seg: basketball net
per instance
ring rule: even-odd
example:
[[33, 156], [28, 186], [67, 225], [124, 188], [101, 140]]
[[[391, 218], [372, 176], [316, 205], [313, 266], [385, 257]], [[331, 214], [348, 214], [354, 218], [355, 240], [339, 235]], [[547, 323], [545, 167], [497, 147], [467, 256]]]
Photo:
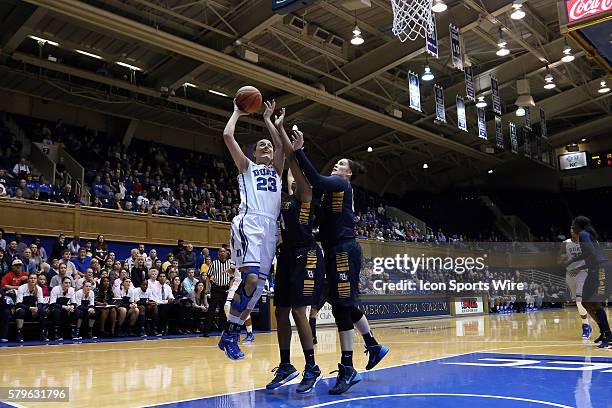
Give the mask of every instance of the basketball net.
[[433, 30], [432, 6], [433, 0], [391, 0], [394, 15], [393, 28], [393, 32], [402, 43], [409, 39], [415, 41], [419, 36], [424, 38], [427, 34]]

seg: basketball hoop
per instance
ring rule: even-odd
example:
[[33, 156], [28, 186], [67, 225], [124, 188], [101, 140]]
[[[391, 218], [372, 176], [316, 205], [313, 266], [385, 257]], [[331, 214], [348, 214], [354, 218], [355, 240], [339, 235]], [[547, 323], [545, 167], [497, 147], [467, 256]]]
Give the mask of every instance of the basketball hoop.
[[393, 28], [393, 32], [402, 43], [409, 39], [415, 41], [419, 36], [424, 38], [427, 34], [433, 30], [432, 6], [433, 0], [391, 0], [394, 15]]

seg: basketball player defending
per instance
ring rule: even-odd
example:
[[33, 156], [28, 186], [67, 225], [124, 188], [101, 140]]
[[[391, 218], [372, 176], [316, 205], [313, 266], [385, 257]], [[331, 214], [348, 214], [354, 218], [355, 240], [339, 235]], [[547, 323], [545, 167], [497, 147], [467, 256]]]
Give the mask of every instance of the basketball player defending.
[[316, 197], [322, 193], [319, 224], [320, 228], [320, 236], [324, 253], [325, 265], [329, 288], [329, 296], [333, 314], [339, 333], [342, 355], [338, 368], [336, 383], [328, 392], [334, 395], [343, 393], [362, 379], [353, 366], [354, 325], [363, 336], [369, 359], [366, 369], [370, 370], [380, 362], [388, 352], [388, 348], [377, 343], [371, 332], [367, 319], [357, 307], [359, 275], [362, 261], [362, 249], [355, 239], [354, 226], [353, 191], [350, 182], [352, 176], [362, 169], [361, 165], [349, 159], [341, 159], [334, 166], [331, 176], [321, 176], [307, 158], [302, 148], [304, 143], [303, 134], [299, 131], [294, 131], [293, 149], [301, 169], [314, 189]]
[[[588, 275], [588, 270], [584, 260], [569, 263], [566, 267], [566, 282], [571, 293], [573, 301], [574, 299], [582, 322], [582, 339], [588, 339], [591, 333], [591, 327], [588, 320], [588, 313], [582, 304], [582, 294], [585, 281]], [[581, 254], [581, 250], [577, 234], [572, 228], [570, 231], [571, 239], [564, 240], [561, 250], [561, 262], [565, 263], [570, 260], [577, 257]]]
[[273, 140], [262, 139], [257, 142], [254, 152], [254, 162], [248, 159], [236, 141], [234, 135], [236, 124], [240, 117], [247, 114], [238, 109], [234, 102], [234, 111], [226, 126], [223, 136], [226, 145], [239, 171], [238, 180], [241, 199], [238, 215], [233, 218], [230, 231], [231, 259], [242, 275], [242, 280], [237, 290], [230, 308], [227, 328], [223, 331], [218, 347], [232, 360], [244, 359], [244, 353], [239, 349], [238, 342], [241, 328], [260, 298], [272, 264], [275, 253], [277, 234], [277, 219], [279, 215], [282, 183], [281, 179], [284, 163], [284, 154], [278, 133], [271, 119], [275, 106], [274, 102], [265, 102], [264, 120]]
[[288, 152], [287, 157], [290, 167], [287, 177], [288, 196], [283, 197], [281, 208], [281, 233], [282, 239], [275, 277], [275, 311], [278, 327], [277, 333], [280, 355], [280, 364], [275, 370], [275, 378], [265, 387], [269, 390], [276, 389], [297, 377], [299, 373], [291, 363], [290, 354], [292, 331], [289, 316], [290, 311], [293, 316], [302, 347], [306, 363], [303, 378], [296, 391], [301, 394], [311, 392], [322, 376], [321, 371], [315, 362], [313, 337], [306, 313], [306, 306], [313, 304], [314, 299], [318, 298], [323, 276], [323, 254], [313, 235], [314, 211], [316, 206], [312, 199], [312, 189], [295, 158], [290, 141], [280, 122], [279, 130], [284, 151]]

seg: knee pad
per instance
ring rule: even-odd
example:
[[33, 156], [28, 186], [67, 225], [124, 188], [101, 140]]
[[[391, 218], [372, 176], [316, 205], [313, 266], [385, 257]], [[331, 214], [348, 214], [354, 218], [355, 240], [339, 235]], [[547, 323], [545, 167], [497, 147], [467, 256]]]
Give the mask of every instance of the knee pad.
[[255, 290], [252, 295], [247, 307], [250, 310], [254, 309], [261, 296], [263, 292], [266, 280], [266, 278], [260, 276], [258, 279], [257, 285]]
[[362, 311], [358, 308], [356, 307], [352, 307], [350, 311], [351, 317], [353, 324], [357, 323], [364, 315]]
[[332, 306], [332, 313], [334, 317], [335, 321], [337, 327], [339, 332], [353, 330], [353, 322], [351, 316], [351, 308], [349, 307], [336, 306]]
[[234, 299], [231, 304], [231, 307], [235, 310], [241, 313], [247, 309], [248, 305], [251, 300], [254, 293], [250, 296], [247, 295], [244, 287], [245, 281], [243, 280], [236, 291], [235, 295], [238, 295], [239, 299], [238, 300]]
[[22, 307], [18, 307], [16, 311], [15, 316], [16, 319], [25, 319], [26, 312], [24, 308]]

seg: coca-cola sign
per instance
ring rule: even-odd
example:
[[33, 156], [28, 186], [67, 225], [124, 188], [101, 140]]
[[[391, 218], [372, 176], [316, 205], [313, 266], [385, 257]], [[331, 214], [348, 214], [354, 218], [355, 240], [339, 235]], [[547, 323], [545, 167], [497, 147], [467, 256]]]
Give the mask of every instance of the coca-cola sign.
[[566, 8], [569, 23], [584, 19], [612, 10], [612, 0], [566, 0]]

